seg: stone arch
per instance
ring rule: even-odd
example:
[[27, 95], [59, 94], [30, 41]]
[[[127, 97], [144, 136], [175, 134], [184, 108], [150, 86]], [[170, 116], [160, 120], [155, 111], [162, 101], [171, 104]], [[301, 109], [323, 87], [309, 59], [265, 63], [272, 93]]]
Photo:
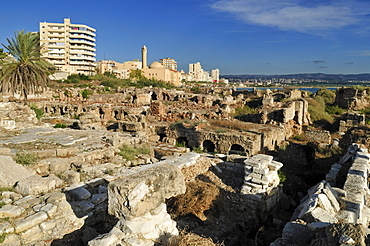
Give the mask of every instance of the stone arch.
[[240, 146], [242, 145], [236, 144], [232, 144], [234, 145], [231, 145], [229, 152], [229, 154], [235, 154], [242, 155], [246, 155], [246, 153], [244, 147]]
[[179, 146], [184, 147], [188, 147], [188, 139], [185, 137], [180, 137], [176, 139], [176, 145]]
[[203, 150], [204, 150], [208, 152], [215, 152], [215, 144], [210, 140], [205, 140], [202, 145], [203, 145]]

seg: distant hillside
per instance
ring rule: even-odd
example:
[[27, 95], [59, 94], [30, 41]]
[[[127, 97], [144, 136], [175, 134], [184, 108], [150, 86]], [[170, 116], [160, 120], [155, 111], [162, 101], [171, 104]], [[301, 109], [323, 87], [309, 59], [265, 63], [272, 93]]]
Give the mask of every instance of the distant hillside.
[[249, 74], [243, 75], [223, 75], [220, 77], [226, 78], [230, 80], [235, 80], [260, 79], [287, 79], [310, 80], [316, 80], [339, 81], [370, 81], [370, 73], [360, 74], [335, 74], [313, 73], [307, 73], [305, 74], [298, 74], [276, 75], [247, 75]]

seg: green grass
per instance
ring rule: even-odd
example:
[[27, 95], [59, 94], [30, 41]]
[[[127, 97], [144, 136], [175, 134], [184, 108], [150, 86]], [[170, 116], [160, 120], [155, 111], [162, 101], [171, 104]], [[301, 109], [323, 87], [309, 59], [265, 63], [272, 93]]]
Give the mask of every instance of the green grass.
[[43, 109], [38, 108], [36, 105], [31, 105], [30, 108], [35, 112], [37, 119], [40, 119], [43, 115], [44, 114], [42, 110]]
[[1, 234], [0, 235], [0, 243], [3, 243], [5, 241], [7, 234], [8, 233], [3, 233]]
[[0, 202], [0, 208], [4, 206], [5, 205], [7, 204], [4, 202]]
[[280, 180], [280, 183], [284, 183], [285, 182], [287, 178], [285, 174], [280, 170], [278, 170], [278, 176]]
[[129, 145], [123, 145], [118, 153], [118, 155], [122, 156], [122, 158], [127, 159], [125, 160], [131, 161], [135, 160], [136, 156], [140, 155], [141, 154], [147, 154], [149, 155], [151, 151], [150, 152], [150, 148], [142, 146], [143, 147], [136, 147]]
[[17, 153], [14, 159], [16, 163], [28, 166], [29, 165], [33, 164], [37, 162], [37, 157], [32, 153]]
[[0, 193], [4, 192], [5, 191], [12, 191], [13, 192], [14, 191], [14, 187], [0, 187]]
[[66, 124], [60, 123], [58, 123], [54, 125], [54, 128], [66, 128]]

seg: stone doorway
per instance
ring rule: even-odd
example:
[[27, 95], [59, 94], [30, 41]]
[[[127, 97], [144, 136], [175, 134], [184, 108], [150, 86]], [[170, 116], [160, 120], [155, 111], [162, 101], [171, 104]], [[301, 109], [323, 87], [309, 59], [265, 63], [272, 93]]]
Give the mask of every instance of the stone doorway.
[[215, 145], [212, 141], [208, 140], [205, 140], [203, 143], [203, 150], [207, 152], [215, 152]]

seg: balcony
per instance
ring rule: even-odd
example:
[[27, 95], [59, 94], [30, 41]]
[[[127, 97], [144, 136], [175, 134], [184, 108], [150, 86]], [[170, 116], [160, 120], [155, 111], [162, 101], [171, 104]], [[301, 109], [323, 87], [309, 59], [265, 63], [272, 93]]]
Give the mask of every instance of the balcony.
[[88, 40], [92, 42], [95, 42], [96, 41], [95, 38], [92, 37], [87, 35], [81, 34], [71, 33], [70, 37], [71, 39], [73, 38], [80, 39], [84, 39]]
[[91, 46], [96, 46], [96, 44], [87, 40], [81, 39], [75, 40], [77, 39], [72, 40], [74, 39], [70, 39], [70, 43], [73, 44], [85, 44]]
[[97, 51], [96, 50], [96, 49], [90, 46], [84, 45], [72, 45], [70, 46], [71, 50], [77, 50], [82, 49], [87, 50], [93, 52]]

